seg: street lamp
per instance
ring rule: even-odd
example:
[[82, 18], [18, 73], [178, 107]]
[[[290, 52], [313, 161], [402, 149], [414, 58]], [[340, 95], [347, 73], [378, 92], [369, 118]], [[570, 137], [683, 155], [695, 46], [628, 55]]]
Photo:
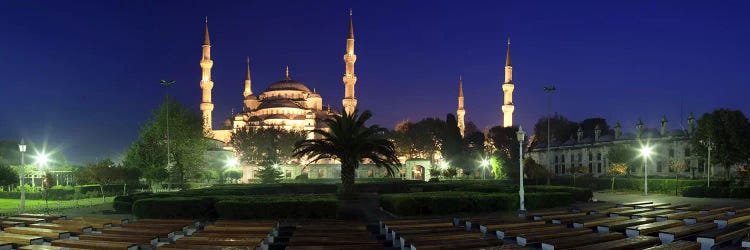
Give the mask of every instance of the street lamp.
[[[548, 168], [550, 168], [550, 172], [551, 171], [552, 165], [552, 160], [550, 152], [551, 138], [550, 120], [551, 118], [551, 100], [552, 92], [556, 91], [556, 89], [554, 85], [550, 86], [552, 87], [544, 87], [544, 91], [548, 93], [548, 97], [547, 128], [547, 145], [546, 152]], [[549, 176], [547, 179], [548, 183], [547, 183], [549, 186]]]
[[648, 178], [648, 174], [647, 161], [650, 156], [653, 152], [652, 151], [652, 147], [648, 146], [650, 145], [645, 145], [640, 149], [640, 153], [641, 155], [644, 159], [644, 195], [648, 195], [648, 184], [647, 182]]
[[525, 133], [520, 125], [519, 129], [516, 135], [519, 142], [519, 184], [520, 182], [519, 190], [520, 212], [523, 213], [525, 212], [524, 198], [525, 192], [524, 193], [523, 172], [523, 145], [525, 134]]
[[486, 176], [485, 171], [485, 170], [489, 165], [490, 164], [489, 160], [485, 159], [484, 158], [481, 162], [482, 172], [482, 179], [484, 180]]
[[169, 98], [168, 94], [169, 86], [175, 83], [175, 81], [174, 80], [170, 81], [165, 80], [161, 80], [160, 83], [161, 85], [165, 86], [166, 92], [165, 98], [166, 112], [166, 135], [167, 149], [166, 168], [169, 169], [170, 161], [170, 153], [169, 122], [169, 116], [170, 118], [169, 107], [170, 103], [169, 102]]
[[48, 192], [48, 188], [51, 183], [47, 182], [49, 181], [47, 177], [48, 171], [46, 168], [50, 160], [48, 154], [43, 151], [41, 152], [37, 152], [37, 155], [35, 156], [36, 162], [35, 160], [35, 165], [41, 166], [43, 168], [44, 172], [44, 176], [42, 180], [42, 187], [44, 192], [45, 204], [45, 213], [49, 212], [47, 192]]
[[710, 187], [711, 167], [711, 152], [715, 145], [711, 140], [707, 140], [705, 141], [701, 141], [707, 148], [708, 152], [708, 156], [706, 169], [707, 173], [707, 187]]
[[238, 166], [239, 164], [239, 160], [235, 157], [229, 157], [225, 162], [226, 167], [230, 168], [234, 168]]
[[21, 153], [21, 176], [20, 181], [21, 189], [21, 193], [19, 209], [18, 213], [24, 213], [25, 207], [25, 188], [24, 184], [25, 170], [25, 159], [26, 145], [23, 139], [22, 139], [18, 145], [20, 153]]

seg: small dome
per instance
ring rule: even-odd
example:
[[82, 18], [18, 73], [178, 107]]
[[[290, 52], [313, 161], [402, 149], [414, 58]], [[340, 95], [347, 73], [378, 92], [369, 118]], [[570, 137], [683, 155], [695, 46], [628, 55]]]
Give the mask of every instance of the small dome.
[[273, 83], [266, 88], [264, 92], [282, 90], [290, 90], [297, 91], [310, 92], [310, 89], [300, 82], [290, 79], [283, 79], [285, 80], [278, 81], [274, 83]]
[[274, 114], [272, 115], [271, 115], [265, 118], [266, 120], [277, 119], [288, 120], [290, 119], [286, 116], [281, 114]]
[[313, 92], [314, 93], [310, 93], [308, 98], [322, 98], [320, 94]]

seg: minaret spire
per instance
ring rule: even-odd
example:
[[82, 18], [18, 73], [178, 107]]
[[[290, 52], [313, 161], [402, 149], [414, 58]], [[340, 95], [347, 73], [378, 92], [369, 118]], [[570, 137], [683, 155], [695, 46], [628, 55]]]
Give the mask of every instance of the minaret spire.
[[513, 118], [514, 106], [512, 96], [514, 89], [514, 84], [512, 78], [512, 68], [510, 48], [510, 38], [508, 38], [507, 43], [507, 50], [505, 70], [505, 77], [503, 85], [502, 83], [502, 88], [504, 95], [504, 99], [502, 108], [503, 116], [503, 127], [511, 127], [513, 124]]
[[464, 123], [465, 117], [464, 99], [463, 90], [462, 75], [460, 75], [459, 78], [459, 92], [458, 99], [457, 118], [457, 122], [460, 133], [463, 138], [465, 134], [465, 121]]
[[247, 65], [245, 83], [243, 95], [245, 97], [252, 95], [251, 84], [251, 77], [250, 66], [250, 62], [249, 55], [246, 59], [246, 63]]
[[207, 16], [205, 22], [205, 26], [204, 41], [202, 45], [202, 58], [200, 62], [201, 72], [202, 72], [201, 77], [200, 86], [202, 90], [202, 101], [200, 105], [200, 109], [202, 113], [204, 135], [208, 136], [212, 131], [212, 111], [214, 108], [214, 104], [212, 103], [211, 92], [214, 85], [211, 76], [211, 71], [213, 64], [210, 54], [210, 48], [211, 48], [208, 29]]
[[287, 65], [286, 67], [284, 80], [289, 80], [291, 79], [289, 73], [289, 66]]
[[346, 53], [343, 58], [345, 63], [345, 74], [343, 77], [343, 82], [345, 86], [345, 93], [344, 98], [342, 101], [343, 106], [346, 113], [350, 114], [356, 110], [357, 100], [355, 96], [354, 89], [357, 79], [357, 78], [354, 72], [354, 65], [356, 61], [357, 57], [354, 53], [354, 35], [353, 22], [352, 11], [350, 8], [349, 15], [349, 23], [348, 36], [346, 42]]

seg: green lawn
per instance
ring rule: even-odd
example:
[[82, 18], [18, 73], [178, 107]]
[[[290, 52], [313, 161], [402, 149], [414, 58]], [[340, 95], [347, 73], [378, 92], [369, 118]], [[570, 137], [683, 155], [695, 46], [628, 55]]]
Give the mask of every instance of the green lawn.
[[[108, 196], [104, 202], [101, 198], [97, 198], [79, 199], [77, 203], [79, 206], [83, 206], [94, 205], [105, 203], [111, 203], [113, 198]], [[0, 210], [8, 210], [17, 209], [20, 203], [20, 199], [0, 199]], [[55, 208], [60, 207], [64, 208], [75, 207], [77, 202], [74, 200], [60, 201], [50, 200], [48, 204], [50, 208]], [[40, 208], [45, 206], [45, 200], [32, 200], [26, 199], [26, 210]]]

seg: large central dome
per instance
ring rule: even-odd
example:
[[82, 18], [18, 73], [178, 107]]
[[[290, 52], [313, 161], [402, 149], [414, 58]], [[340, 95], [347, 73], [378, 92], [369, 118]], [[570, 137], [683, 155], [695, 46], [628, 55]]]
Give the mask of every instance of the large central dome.
[[277, 82], [275, 82], [268, 86], [265, 90], [265, 92], [269, 91], [288, 90], [297, 91], [310, 92], [310, 89], [300, 82], [288, 78]]

